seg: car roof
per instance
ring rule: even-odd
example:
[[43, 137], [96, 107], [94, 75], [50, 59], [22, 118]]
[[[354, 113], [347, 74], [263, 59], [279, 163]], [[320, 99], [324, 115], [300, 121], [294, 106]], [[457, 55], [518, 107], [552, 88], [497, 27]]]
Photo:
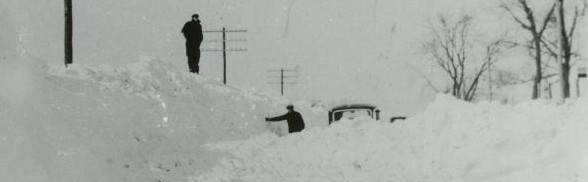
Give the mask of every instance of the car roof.
[[329, 111], [332, 111], [346, 109], [368, 109], [372, 110], [378, 107], [370, 104], [343, 104], [345, 105], [340, 105], [333, 108]]

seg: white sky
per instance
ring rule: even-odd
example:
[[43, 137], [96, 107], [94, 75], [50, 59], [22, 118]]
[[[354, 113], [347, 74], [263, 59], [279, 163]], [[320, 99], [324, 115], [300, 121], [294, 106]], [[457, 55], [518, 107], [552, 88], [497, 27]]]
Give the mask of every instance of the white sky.
[[[224, 26], [230, 29], [248, 29], [247, 33], [227, 36], [231, 38], [246, 38], [247, 42], [229, 43], [229, 48], [248, 48], [247, 52], [232, 52], [228, 54], [228, 83], [240, 87], [279, 91], [279, 85], [268, 85], [268, 69], [287, 68], [298, 68], [298, 84], [286, 87], [286, 95], [292, 99], [325, 100], [349, 99], [375, 103], [394, 113], [411, 114], [423, 109], [425, 105], [433, 96], [430, 89], [425, 87], [423, 81], [410, 65], [427, 72], [420, 48], [422, 41], [427, 38], [427, 20], [439, 12], [457, 13], [462, 12], [477, 12], [479, 18], [490, 22], [479, 29], [503, 27], [509, 24], [493, 22], [491, 16], [504, 16], [494, 9], [496, 2], [480, 0], [373, 0], [369, 1], [361, 0], [233, 0], [229, 1], [209, 0], [176, 0], [172, 2], [161, 0], [104, 0], [100, 1], [80, 0], [74, 2], [75, 63], [95, 65], [119, 65], [135, 62], [141, 57], [154, 57], [177, 62], [175, 66], [187, 68], [183, 38], [179, 30], [192, 13], [199, 13], [205, 30], [219, 29]], [[14, 1], [1, 0], [0, 5], [1, 15], [8, 14], [8, 22], [2, 22], [20, 34], [20, 47], [27, 52], [55, 65], [62, 64], [62, 42], [63, 32], [62, 3], [36, 0]], [[222, 79], [222, 54], [218, 52], [202, 52], [201, 67], [204, 76]], [[217, 42], [205, 42], [201, 48], [221, 48]], [[220, 39], [219, 35], [205, 34], [205, 40]]]

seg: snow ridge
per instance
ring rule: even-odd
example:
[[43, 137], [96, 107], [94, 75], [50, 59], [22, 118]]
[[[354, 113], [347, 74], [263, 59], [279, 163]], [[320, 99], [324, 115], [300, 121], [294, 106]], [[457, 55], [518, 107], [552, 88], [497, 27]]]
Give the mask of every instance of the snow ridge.
[[582, 99], [559, 105], [546, 101], [535, 101], [512, 106], [493, 103], [484, 103], [474, 104], [461, 101], [445, 95], [438, 95], [436, 100], [422, 113], [405, 121], [392, 124], [367, 120], [342, 121], [324, 129], [315, 129], [283, 137], [264, 134], [246, 140], [208, 144], [209, 148], [231, 153], [232, 157], [224, 158], [221, 164], [205, 174], [193, 177], [192, 181], [368, 181], [546, 181], [582, 181], [588, 179], [588, 156], [582, 152], [588, 150], [588, 122], [588, 114], [584, 111], [588, 106], [588, 100]]
[[8, 67], [3, 67], [1, 74], [9, 76], [0, 80], [5, 88], [0, 95], [0, 119], [3, 142], [0, 142], [0, 151], [4, 151], [6, 165], [0, 165], [0, 176], [7, 181], [80, 181], [159, 181], [185, 181], [187, 176], [201, 173], [217, 162], [216, 158], [223, 155], [200, 146], [208, 142], [242, 139], [266, 132], [271, 129], [263, 120], [264, 116], [278, 104], [273, 102], [281, 98], [274, 98], [228, 86], [213, 80], [189, 74], [170, 66], [169, 62], [153, 59], [145, 59], [138, 63], [122, 67], [92, 67], [74, 64], [67, 68], [51, 68], [25, 55], [8, 61]]

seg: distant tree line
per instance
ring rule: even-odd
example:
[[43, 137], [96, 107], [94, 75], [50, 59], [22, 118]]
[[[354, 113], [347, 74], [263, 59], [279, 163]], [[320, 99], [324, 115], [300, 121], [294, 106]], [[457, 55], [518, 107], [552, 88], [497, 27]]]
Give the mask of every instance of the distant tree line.
[[445, 74], [450, 80], [450, 86], [443, 91], [449, 93], [458, 98], [468, 101], [472, 101], [476, 95], [482, 74], [489, 69], [490, 65], [496, 61], [496, 57], [500, 50], [499, 45], [500, 41], [495, 41], [488, 43], [477, 42], [473, 36], [472, 27], [473, 16], [465, 14], [455, 18], [450, 18], [445, 15], [438, 15], [437, 19], [431, 23], [430, 28], [432, 37], [424, 44], [425, 52], [430, 55], [438, 67], [440, 67]]
[[[508, 28], [508, 32], [515, 32], [519, 35], [529, 35], [525, 36], [508, 37], [505, 35], [494, 40], [478, 41], [474, 35], [488, 32], [473, 32], [472, 24], [477, 20], [471, 15], [466, 13], [452, 18], [443, 14], [437, 15], [436, 19], [430, 25], [431, 37], [424, 42], [424, 50], [432, 62], [444, 72], [449, 85], [446, 89], [439, 89], [433, 86], [433, 90], [452, 94], [456, 97], [468, 101], [476, 99], [481, 74], [490, 69], [492, 64], [497, 61], [497, 57], [506, 49], [521, 48], [525, 49], [529, 52], [529, 56], [534, 60], [534, 71], [532, 91], [532, 99], [541, 98], [542, 83], [555, 76], [560, 75], [558, 82], [562, 84], [562, 98], [570, 98], [570, 72], [575, 60], [580, 58], [575, 42], [578, 24], [585, 16], [588, 5], [587, 0], [556, 0], [546, 1], [510, 0], [498, 0], [498, 9], [507, 14], [509, 19], [519, 26]], [[432, 86], [431, 80], [427, 79], [428, 84]], [[510, 81], [510, 83], [521, 83], [516, 81]], [[500, 83], [508, 83], [503, 79]], [[499, 75], [500, 79], [505, 75]]]
[[[523, 47], [535, 53], [531, 55], [535, 60], [535, 75], [532, 98], [535, 99], [540, 97], [541, 82], [552, 75], [545, 73], [546, 68], [555, 64], [557, 69], [555, 71], [562, 75], [561, 80], [563, 87], [562, 93], [564, 98], [570, 98], [570, 86], [569, 75], [574, 57], [578, 58], [579, 56], [574, 47], [574, 41], [579, 20], [585, 16], [587, 5], [587, 0], [558, 0], [547, 2], [549, 8], [541, 10], [539, 3], [546, 3], [546, 1], [539, 2], [535, 1], [519, 0], [511, 0], [507, 2], [503, 1], [500, 2], [500, 8], [507, 12], [516, 23], [519, 24], [521, 29], [529, 34], [531, 38], [527, 39], [522, 42], [510, 42], [513, 46]], [[561, 57], [561, 62], [555, 62], [545, 59], [545, 56], [552, 60], [559, 60], [556, 58]]]

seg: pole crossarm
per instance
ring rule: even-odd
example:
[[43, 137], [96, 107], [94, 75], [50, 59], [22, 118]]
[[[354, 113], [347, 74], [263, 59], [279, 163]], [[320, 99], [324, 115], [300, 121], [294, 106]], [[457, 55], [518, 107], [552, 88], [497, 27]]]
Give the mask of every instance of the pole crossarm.
[[267, 70], [267, 72], [283, 72], [281, 71], [286, 72], [296, 72], [296, 70], [292, 69], [282, 69], [284, 70], [276, 69], [269, 69], [271, 70]]
[[[284, 80], [288, 78], [292, 78], [294, 79], [298, 78], [298, 75], [296, 75], [296, 70], [292, 69], [286, 69], [282, 68], [280, 69], [271, 69], [267, 70], [268, 73], [273, 74], [279, 74], [279, 76], [273, 75], [268, 75], [267, 78], [270, 79], [279, 79], [279, 81], [271, 80], [268, 82], [265, 83], [270, 84], [280, 84], [281, 95], [284, 95], [284, 85], [287, 84], [297, 84], [297, 82], [292, 80]], [[295, 74], [293, 75], [285, 75], [285, 73], [290, 74]]]
[[298, 82], [265, 82], [268, 84], [298, 84]]
[[225, 31], [221, 30], [204, 30], [203, 33], [215, 33], [230, 32], [239, 32], [243, 33], [248, 31], [244, 29], [236, 29], [234, 30], [223, 30]]
[[245, 39], [228, 39], [224, 40], [220, 39], [206, 39], [208, 40], [204, 40], [204, 42], [224, 42], [222, 41], [227, 42], [246, 42], [249, 40]]
[[226, 50], [220, 49], [204, 49], [200, 51], [207, 52], [221, 52], [225, 51], [230, 52], [245, 52], [249, 50], [245, 48], [231, 48], [229, 49], [224, 49]]
[[227, 85], [227, 52], [244, 52], [248, 50], [245, 48], [227, 48], [227, 42], [245, 42], [248, 40], [246, 39], [227, 39], [227, 33], [244, 33], [248, 31], [244, 29], [226, 29], [224, 26], [222, 29], [218, 30], [205, 30], [201, 32], [206, 33], [221, 33], [222, 37], [222, 39], [221, 40], [217, 39], [207, 40], [207, 42], [218, 42], [222, 43], [222, 49], [204, 49], [201, 51], [206, 52], [222, 52], [223, 60], [223, 83]]
[[298, 78], [298, 76], [296, 75], [286, 75], [282, 76], [267, 76], [265, 77], [269, 79], [273, 78], [277, 79], [284, 78]]

